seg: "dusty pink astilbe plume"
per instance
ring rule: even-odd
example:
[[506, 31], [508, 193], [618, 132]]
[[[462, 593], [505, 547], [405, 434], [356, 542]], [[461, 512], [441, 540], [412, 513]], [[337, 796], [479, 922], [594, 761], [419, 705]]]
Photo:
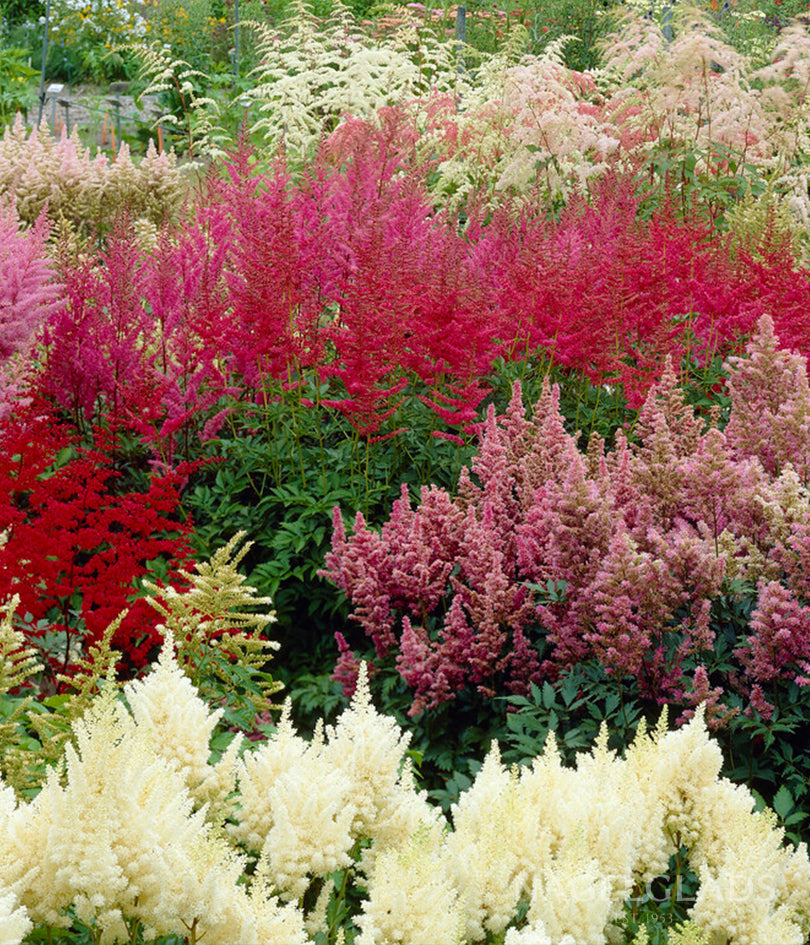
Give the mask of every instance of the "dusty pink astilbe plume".
[[702, 437], [694, 454], [680, 461], [677, 468], [682, 486], [678, 500], [678, 514], [688, 521], [705, 525], [719, 555], [719, 540], [721, 533], [727, 529], [737, 532], [750, 530], [760, 509], [755, 497], [759, 486], [763, 484], [765, 479], [761, 465], [756, 459], [743, 458], [735, 461], [727, 448], [725, 434], [711, 427]]
[[805, 486], [810, 482], [810, 387], [808, 383], [806, 357], [779, 348], [772, 318], [765, 314], [760, 319], [744, 356], [730, 357], [727, 363], [731, 413], [725, 434], [729, 447], [738, 456], [757, 457], [767, 472], [777, 477], [787, 462], [791, 463]]
[[789, 588], [777, 581], [760, 583], [757, 606], [751, 618], [750, 627], [753, 632], [748, 638], [748, 647], [739, 649], [736, 654], [745, 668], [747, 676], [759, 685], [781, 678], [791, 678], [797, 681], [806, 672], [806, 662], [810, 654], [810, 606], [801, 603]]
[[[777, 478], [755, 457], [731, 448], [732, 439], [713, 426], [706, 429], [686, 402], [669, 362], [659, 383], [650, 393], [636, 425], [639, 441], [630, 446], [621, 434], [612, 453], [595, 437], [584, 456], [564, 428], [556, 391], [546, 385], [532, 417], [527, 417], [518, 385], [503, 417], [490, 411], [480, 428], [480, 449], [452, 497], [442, 489], [423, 493], [421, 506], [412, 507], [405, 493], [378, 536], [360, 519], [349, 539], [338, 516], [327, 574], [355, 604], [355, 616], [377, 646], [378, 656], [393, 651], [397, 668], [415, 694], [411, 714], [429, 710], [469, 687], [488, 697], [503, 691], [521, 692], [538, 679], [554, 679], [578, 662], [594, 659], [619, 679], [634, 678], [644, 699], [673, 702], [690, 712], [701, 701], [709, 701], [713, 724], [721, 725], [730, 717], [722, 695], [731, 688], [767, 710], [767, 689], [782, 679], [803, 683], [810, 675], [810, 609], [803, 602], [810, 589], [810, 504], [794, 470], [787, 466]], [[708, 661], [716, 643], [712, 604], [738, 580], [760, 580], [760, 596], [748, 643], [733, 654], [736, 665], [709, 680]], [[542, 660], [531, 642], [537, 634], [547, 646]]]
[[673, 605], [679, 596], [664, 563], [648, 553], [640, 551], [628, 533], [620, 530], [615, 535], [595, 577], [586, 591], [593, 600], [594, 617], [593, 630], [584, 634], [584, 639], [592, 645], [595, 653], [606, 668], [620, 676], [632, 675], [638, 677], [643, 688], [659, 682], [657, 670], [650, 679], [651, 661], [657, 661], [657, 651], [666, 628], [673, 616]]

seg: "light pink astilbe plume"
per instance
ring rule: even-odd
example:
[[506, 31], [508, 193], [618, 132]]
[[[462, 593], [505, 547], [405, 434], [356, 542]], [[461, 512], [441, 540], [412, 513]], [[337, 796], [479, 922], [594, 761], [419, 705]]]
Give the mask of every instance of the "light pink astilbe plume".
[[757, 457], [767, 472], [777, 477], [787, 462], [791, 463], [804, 485], [810, 484], [810, 386], [808, 382], [806, 357], [780, 349], [771, 316], [765, 315], [760, 318], [744, 357], [730, 357], [727, 363], [731, 413], [725, 433], [729, 447], [739, 457]]
[[48, 234], [48, 225], [42, 214], [33, 227], [24, 232], [20, 230], [18, 218], [12, 204], [4, 199], [0, 204], [0, 364], [27, 347], [42, 324], [59, 307], [61, 286], [56, 282], [56, 269], [48, 257], [45, 244]]

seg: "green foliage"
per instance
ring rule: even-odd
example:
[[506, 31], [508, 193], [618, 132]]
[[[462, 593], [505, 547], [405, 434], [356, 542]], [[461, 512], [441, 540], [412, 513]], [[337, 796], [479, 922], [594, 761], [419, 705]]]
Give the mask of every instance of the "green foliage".
[[348, 520], [360, 511], [370, 522], [382, 522], [390, 513], [391, 505], [399, 496], [404, 482], [416, 497], [423, 482], [452, 487], [472, 452], [472, 436], [464, 446], [431, 435], [438, 425], [436, 415], [415, 396], [404, 401], [389, 422], [391, 429], [407, 428], [399, 435], [374, 441], [360, 437], [341, 414], [318, 403], [320, 395], [313, 382], [297, 392], [280, 389], [261, 406], [252, 407], [242, 416], [232, 415], [230, 428], [208, 444], [207, 451], [216, 461], [195, 475], [182, 501], [195, 523], [194, 547], [205, 556], [237, 530], [249, 534], [253, 546], [244, 561], [250, 583], [263, 595], [272, 597], [278, 619], [277, 635], [285, 653], [284, 667], [298, 668], [298, 657], [303, 656], [311, 670], [313, 656], [331, 665], [335, 657], [332, 633], [345, 624], [347, 608], [338, 590], [317, 575], [331, 544], [333, 511], [337, 506]]
[[10, 47], [0, 48], [0, 124], [11, 121], [18, 111], [26, 112], [36, 101], [34, 82], [37, 73], [27, 62], [28, 54], [25, 49]]
[[620, 751], [630, 743], [641, 718], [650, 723], [656, 721], [659, 708], [642, 704], [632, 686], [609, 677], [597, 660], [576, 665], [553, 682], [546, 680], [540, 685], [532, 684], [529, 696], [511, 695], [502, 698], [512, 710], [505, 716], [508, 732], [505, 739], [504, 760], [517, 763], [526, 763], [536, 756], [550, 732], [554, 733], [562, 758], [570, 764], [580, 750], [593, 743], [603, 723], [608, 727], [611, 748]]
[[211, 556], [210, 561], [196, 564], [193, 572], [179, 571], [191, 586], [180, 592], [171, 587], [160, 588], [149, 582], [143, 582], [153, 596], [147, 600], [164, 617], [164, 626], [173, 632], [177, 648], [177, 660], [203, 698], [212, 703], [223, 702], [226, 723], [248, 730], [252, 729], [257, 715], [271, 706], [271, 697], [283, 687], [264, 669], [271, 658], [270, 651], [279, 649], [279, 644], [266, 638], [266, 629], [277, 620], [274, 612], [253, 613], [254, 608], [272, 604], [271, 598], [259, 596], [236, 569], [248, 553], [252, 543], [248, 542], [238, 549], [245, 536], [245, 532], [239, 532]]

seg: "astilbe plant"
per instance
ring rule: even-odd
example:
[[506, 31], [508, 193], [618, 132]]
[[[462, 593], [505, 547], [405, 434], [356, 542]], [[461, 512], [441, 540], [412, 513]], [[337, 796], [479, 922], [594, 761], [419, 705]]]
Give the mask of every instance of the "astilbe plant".
[[[652, 734], [642, 725], [622, 758], [608, 749], [606, 727], [590, 751], [580, 753], [575, 767], [564, 766], [553, 734], [530, 767], [506, 769], [494, 741], [474, 781], [452, 808], [450, 824], [417, 789], [406, 755], [411, 736], [373, 706], [364, 667], [360, 667], [356, 694], [333, 726], [320, 726], [309, 743], [293, 729], [288, 704], [273, 735], [238, 759], [235, 750], [206, 765], [213, 715], [178, 666], [169, 634], [158, 663], [141, 684], [124, 687], [130, 708], [117, 699], [117, 686], [110, 676], [82, 719], [75, 721], [61, 779], [55, 768], [34, 800], [20, 800], [0, 782], [0, 928], [9, 942], [18, 943], [34, 923], [43, 937], [81, 922], [99, 945], [172, 934], [190, 943], [243, 941], [277, 945], [318, 941], [487, 943], [586, 942], [632, 936], [639, 926], [639, 904], [661, 878], [680, 888], [690, 866], [694, 892], [689, 911], [674, 899], [652, 917], [681, 941], [800, 941], [810, 926], [810, 864], [805, 846], [786, 846], [771, 811], [754, 812], [754, 795], [719, 776], [723, 754], [707, 732], [702, 708], [681, 731], [668, 732], [665, 713]], [[223, 832], [207, 821], [193, 785], [207, 785], [220, 798], [229, 793], [233, 819]]]
[[116, 436], [97, 431], [95, 449], [80, 447], [69, 429], [46, 415], [30, 411], [5, 424], [2, 434], [0, 525], [5, 537], [0, 553], [0, 597], [20, 596], [19, 614], [27, 642], [38, 647], [49, 673], [47, 685], [57, 686], [56, 674], [68, 672], [89, 645], [101, 640], [107, 626], [125, 609], [130, 609], [118, 627], [112, 642], [123, 653], [123, 664], [130, 673], [147, 664], [159, 638], [145, 602], [137, 599], [136, 580], [149, 572], [149, 563], [163, 557], [170, 566], [189, 557], [188, 527], [177, 520], [182, 472], [152, 477], [144, 491], [123, 491], [115, 485], [121, 474], [115, 469]]
[[0, 193], [12, 195], [21, 219], [32, 223], [45, 211], [54, 221], [61, 216], [78, 225], [84, 224], [92, 229], [102, 226], [125, 207], [134, 219], [143, 218], [157, 224], [176, 213], [188, 191], [188, 184], [172, 153], [158, 152], [151, 144], [146, 155], [136, 164], [132, 159], [127, 146], [123, 145], [112, 161], [102, 153], [92, 157], [89, 149], [82, 146], [76, 133], [58, 138], [52, 136], [45, 125], [33, 130], [26, 128], [19, 114], [16, 122], [6, 128], [0, 146]]
[[[781, 470], [774, 470], [771, 441], [752, 430], [743, 437], [747, 404], [766, 403], [780, 392], [784, 377], [798, 379], [779, 415], [800, 417], [807, 408], [806, 367], [803, 358], [776, 350], [770, 321], [764, 318], [745, 358], [729, 366], [734, 397], [728, 436], [712, 425], [706, 430], [685, 402], [670, 364], [647, 398], [636, 425], [637, 441], [630, 445], [620, 432], [611, 453], [596, 439], [583, 456], [558, 411], [558, 391], [547, 386], [530, 419], [526, 418], [518, 384], [507, 413], [498, 419], [491, 407], [470, 473], [463, 470], [456, 495], [425, 487], [418, 508], [411, 508], [407, 490], [378, 534], [358, 515], [350, 538], [336, 510], [333, 546], [324, 572], [353, 602], [353, 617], [374, 642], [378, 659], [390, 657], [414, 694], [411, 715], [431, 709], [471, 686], [485, 697], [528, 689], [529, 683], [552, 679], [579, 662], [596, 658], [618, 682], [633, 677], [644, 699], [689, 706], [706, 686], [706, 667], [713, 673], [713, 602], [732, 580], [763, 583], [748, 638], [738, 638], [735, 667], [723, 675], [724, 691], [762, 702], [762, 688], [780, 679], [805, 684], [808, 666], [804, 579], [810, 506], [793, 470], [805, 461], [802, 425], [796, 422], [779, 441]], [[340, 637], [344, 673], [351, 658], [346, 640]], [[563, 586], [565, 595], [549, 600], [543, 589]], [[712, 718], [726, 711], [714, 696]]]

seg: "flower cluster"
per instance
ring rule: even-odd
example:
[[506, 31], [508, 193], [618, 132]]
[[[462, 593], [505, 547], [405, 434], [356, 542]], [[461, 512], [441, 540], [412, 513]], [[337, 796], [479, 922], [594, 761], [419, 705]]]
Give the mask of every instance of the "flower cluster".
[[[806, 467], [806, 413], [810, 406], [804, 358], [777, 349], [771, 319], [763, 318], [746, 356], [729, 364], [733, 408], [726, 432], [703, 424], [685, 403], [670, 363], [639, 415], [632, 446], [620, 432], [613, 452], [594, 440], [584, 456], [564, 427], [556, 390], [546, 386], [530, 420], [526, 418], [518, 384], [507, 413], [498, 419], [490, 408], [472, 470], [463, 470], [455, 498], [438, 488], [423, 488], [419, 508], [413, 509], [406, 489], [378, 534], [358, 515], [350, 538], [336, 509], [333, 545], [324, 573], [352, 600], [354, 617], [375, 644], [378, 657], [394, 654], [399, 672], [414, 691], [413, 714], [435, 707], [470, 685], [486, 696], [519, 690], [594, 656], [616, 677], [634, 676], [647, 699], [689, 703], [697, 688], [706, 689], [705, 671], [697, 672], [715, 643], [711, 604], [730, 579], [762, 582], [747, 641], [739, 640], [737, 670], [725, 683], [757, 699], [758, 687], [779, 678], [805, 682], [810, 658], [805, 569], [810, 503], [799, 479]], [[563, 599], [545, 600], [537, 592], [549, 586], [566, 588]], [[550, 649], [541, 664], [537, 644], [542, 639]]]
[[82, 146], [76, 133], [58, 138], [53, 137], [45, 125], [37, 129], [27, 129], [19, 115], [14, 124], [6, 127], [0, 146], [0, 194], [12, 195], [20, 219], [32, 223], [45, 211], [53, 221], [62, 217], [79, 225], [104, 225], [112, 217], [126, 211], [132, 221], [142, 219], [158, 224], [176, 212], [187, 190], [187, 185], [173, 154], [157, 152], [152, 144], [144, 158], [136, 165], [132, 160], [127, 146], [123, 144], [113, 159], [100, 153], [93, 158], [89, 149]]
[[[55, 769], [33, 801], [19, 801], [0, 784], [0, 929], [8, 943], [19, 943], [33, 924], [59, 929], [80, 918], [103, 944], [128, 940], [138, 926], [148, 938], [168, 933], [210, 941], [288, 945], [313, 941], [320, 932], [344, 933], [328, 915], [335, 895], [340, 895], [340, 923], [355, 921], [360, 943], [473, 943], [495, 934], [510, 944], [601, 941], [622, 933], [624, 904], [667, 870], [671, 853], [685, 850], [700, 881], [689, 918], [696, 932], [734, 942], [759, 941], [801, 942], [810, 928], [810, 861], [805, 847], [786, 847], [769, 811], [755, 813], [752, 793], [719, 777], [721, 750], [708, 736], [702, 709], [680, 731], [668, 732], [665, 716], [651, 735], [641, 728], [622, 759], [607, 748], [607, 729], [573, 769], [563, 766], [552, 734], [532, 766], [507, 771], [494, 742], [472, 786], [461, 794], [448, 822], [417, 792], [407, 766], [400, 772], [408, 740], [393, 720], [375, 712], [363, 667], [355, 696], [332, 730], [319, 729], [309, 744], [294, 732], [286, 710], [272, 739], [238, 760], [233, 749], [210, 772], [226, 767], [239, 788], [233, 802], [237, 822], [226, 834], [216, 828], [188, 790], [202, 772], [196, 756], [206, 748], [211, 731], [207, 709], [179, 669], [169, 637], [154, 673], [160, 677], [161, 725], [144, 710], [152, 679], [126, 689], [134, 712], [117, 699], [115, 681], [109, 680], [73, 730], [75, 742], [67, 747], [63, 779]], [[347, 912], [346, 885], [355, 886], [352, 910]], [[242, 880], [252, 858], [252, 878]]]

